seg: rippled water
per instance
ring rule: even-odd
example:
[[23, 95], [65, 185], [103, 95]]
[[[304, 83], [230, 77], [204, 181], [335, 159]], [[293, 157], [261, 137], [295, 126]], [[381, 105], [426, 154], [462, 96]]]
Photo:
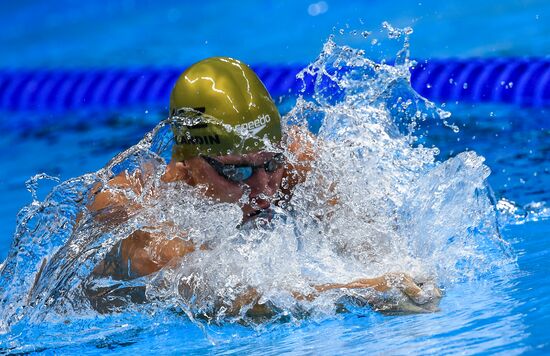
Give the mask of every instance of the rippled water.
[[[296, 187], [290, 206], [277, 208], [274, 220], [262, 226], [238, 228], [242, 212], [237, 204], [222, 204], [205, 199], [201, 191], [179, 183], [163, 183], [160, 179], [170, 155], [171, 133], [169, 125], [163, 121], [140, 142], [113, 158], [102, 170], [62, 182], [43, 200], [36, 198], [19, 213], [14, 242], [0, 274], [0, 345], [4, 351], [22, 352], [47, 350], [101, 352], [107, 348], [129, 353], [143, 349], [173, 352], [281, 353], [285, 351], [302, 352], [424, 352], [428, 353], [498, 351], [518, 353], [531, 347], [524, 339], [534, 337], [533, 345], [548, 346], [525, 320], [526, 306], [517, 296], [525, 272], [518, 263], [524, 248], [532, 259], [537, 257], [527, 243], [518, 248], [514, 236], [545, 234], [544, 226], [531, 224], [550, 215], [542, 202], [523, 207], [495, 194], [487, 182], [492, 170], [475, 151], [448, 152], [432, 144], [443, 131], [445, 137], [460, 137], [459, 129], [446, 111], [417, 96], [409, 86], [407, 30], [388, 28], [390, 36], [405, 41], [394, 66], [382, 65], [367, 60], [360, 51], [328, 41], [318, 59], [302, 72], [319, 75], [315, 95], [286, 102], [291, 108], [283, 120], [290, 124], [317, 128], [313, 146], [316, 158], [307, 180]], [[311, 293], [311, 284], [348, 281], [400, 270], [445, 290], [437, 313], [387, 316], [359, 303], [341, 299], [350, 294], [344, 291], [327, 293], [310, 302], [294, 300], [290, 292]], [[93, 268], [121, 240], [140, 228], [170, 236], [184, 232], [196, 244], [208, 244], [210, 250], [194, 252], [152, 276], [122, 282], [91, 275]], [[122, 217], [106, 220], [87, 211], [92, 186], [105, 183], [120, 171], [146, 168], [150, 177], [142, 192], [120, 191], [143, 208]], [[229, 304], [251, 285], [276, 307], [276, 315], [266, 323], [247, 317], [245, 309], [231, 316], [220, 305]], [[89, 291], [102, 287], [144, 291], [148, 304], [127, 301], [109, 312], [92, 307]], [[396, 290], [382, 297], [382, 305], [392, 305], [399, 311], [419, 310]], [[29, 190], [34, 191], [46, 176], [29, 181]], [[284, 145], [280, 149], [292, 163], [297, 160]], [[337, 312], [339, 302], [349, 309], [347, 313]], [[192, 285], [194, 293], [190, 293], [181, 285]]]

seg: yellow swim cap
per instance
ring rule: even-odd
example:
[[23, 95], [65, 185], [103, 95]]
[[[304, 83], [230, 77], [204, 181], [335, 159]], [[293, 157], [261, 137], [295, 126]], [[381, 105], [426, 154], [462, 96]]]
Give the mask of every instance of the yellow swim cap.
[[172, 91], [170, 99], [170, 116], [175, 138], [172, 154], [172, 159], [179, 161], [200, 155], [217, 156], [231, 154], [239, 154], [262, 150], [265, 146], [264, 141], [265, 137], [272, 143], [280, 142], [282, 136], [280, 115], [266, 88], [254, 72], [245, 64], [235, 59], [224, 57], [214, 57], [197, 62], [181, 74]]

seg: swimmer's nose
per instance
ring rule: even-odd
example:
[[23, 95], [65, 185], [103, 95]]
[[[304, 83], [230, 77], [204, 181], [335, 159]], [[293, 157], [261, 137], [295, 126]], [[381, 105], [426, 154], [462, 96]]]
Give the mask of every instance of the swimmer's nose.
[[252, 199], [256, 198], [262, 194], [266, 196], [271, 197], [275, 194], [277, 189], [276, 185], [272, 183], [271, 176], [265, 170], [261, 169], [253, 176], [253, 180], [250, 183], [251, 192], [250, 197]]

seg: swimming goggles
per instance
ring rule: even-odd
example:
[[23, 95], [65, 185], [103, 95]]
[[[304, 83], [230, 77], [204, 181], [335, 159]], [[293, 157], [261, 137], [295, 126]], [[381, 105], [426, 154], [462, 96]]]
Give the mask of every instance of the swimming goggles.
[[283, 165], [284, 161], [284, 155], [281, 153], [277, 153], [273, 157], [262, 164], [258, 165], [232, 164], [224, 164], [213, 158], [204, 156], [201, 156], [209, 165], [213, 167], [219, 175], [235, 183], [241, 183], [253, 176], [256, 170], [263, 169], [269, 173], [273, 173]]

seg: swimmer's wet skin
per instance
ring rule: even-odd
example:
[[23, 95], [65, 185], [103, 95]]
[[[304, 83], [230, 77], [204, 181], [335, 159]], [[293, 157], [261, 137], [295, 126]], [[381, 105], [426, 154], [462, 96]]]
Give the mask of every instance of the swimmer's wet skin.
[[[201, 186], [206, 196], [219, 202], [239, 204], [243, 213], [242, 224], [259, 218], [268, 219], [274, 206], [284, 207], [291, 198], [294, 187], [306, 180], [316, 156], [312, 148], [313, 136], [303, 128], [291, 127], [283, 134], [280, 114], [263, 84], [252, 70], [242, 62], [231, 58], [217, 57], [203, 60], [188, 68], [177, 80], [170, 98], [170, 117], [174, 140], [171, 160], [161, 179], [166, 183], [183, 182], [194, 187]], [[119, 243], [93, 271], [96, 276], [106, 276], [123, 281], [155, 273], [193, 252], [208, 253], [208, 246], [198, 246], [185, 238], [186, 233], [170, 238], [141, 230], [135, 232]], [[351, 298], [363, 301], [381, 311], [430, 312], [435, 310], [442, 293], [433, 285], [430, 294], [405, 273], [389, 273], [376, 278], [361, 278], [348, 283], [331, 283], [312, 286], [313, 293], [306, 295], [290, 290], [296, 300], [314, 300], [319, 294], [332, 290], [347, 290]], [[122, 193], [116, 193], [116, 189], [130, 189], [138, 195], [149, 176], [146, 168], [132, 172], [126, 171], [113, 178], [106, 187], [96, 187], [92, 203], [87, 207], [97, 220], [114, 223], [141, 207], [128, 201]], [[248, 292], [237, 298], [229, 308], [229, 314], [239, 315], [242, 306], [251, 306], [246, 315], [270, 315], [269, 307], [259, 303], [261, 295], [251, 286]], [[402, 298], [395, 304], [384, 303], [380, 295], [393, 290], [401, 292]], [[90, 294], [97, 309], [108, 311], [109, 307], [102, 306], [96, 298], [113, 293], [107, 290]], [[286, 160], [282, 150], [282, 146], [300, 162], [294, 165]], [[135, 301], [146, 298], [142, 296], [131, 299]], [[333, 199], [326, 204], [338, 204]]]

